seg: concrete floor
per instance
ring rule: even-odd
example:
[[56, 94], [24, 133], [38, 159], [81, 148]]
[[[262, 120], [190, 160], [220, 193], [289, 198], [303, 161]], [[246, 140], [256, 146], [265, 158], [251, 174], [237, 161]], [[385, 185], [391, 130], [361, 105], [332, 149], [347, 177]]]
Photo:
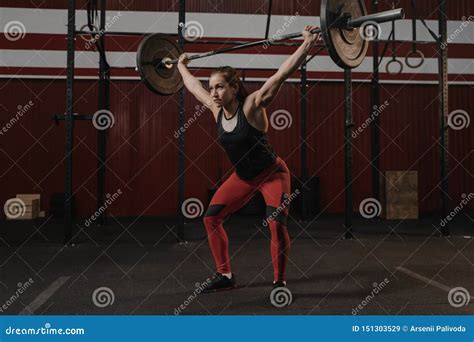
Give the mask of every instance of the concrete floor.
[[[2, 222], [0, 258], [0, 314], [73, 315], [77, 314], [170, 315], [176, 314], [231, 315], [253, 314], [372, 315], [441, 315], [474, 315], [474, 299], [457, 308], [449, 303], [448, 292], [455, 287], [463, 287], [470, 296], [474, 296], [474, 231], [471, 218], [465, 214], [452, 225], [452, 235], [448, 237], [440, 236], [432, 219], [410, 221], [354, 220], [354, 239], [344, 241], [343, 217], [319, 219], [309, 225], [290, 219], [289, 228], [292, 243], [288, 274], [288, 286], [293, 296], [293, 304], [284, 308], [274, 308], [270, 302], [272, 274], [268, 230], [257, 225], [262, 221], [257, 217], [231, 217], [225, 224], [230, 240], [231, 262], [239, 287], [234, 290], [211, 294], [196, 293], [196, 283], [203, 281], [212, 274], [214, 268], [203, 226], [199, 220], [185, 224], [187, 244], [177, 244], [173, 222], [169, 220], [145, 219], [138, 221], [110, 218], [107, 226], [82, 228], [80, 222], [75, 227], [75, 246], [64, 246], [62, 239], [63, 224], [60, 220], [48, 219], [32, 221]], [[108, 287], [109, 296], [94, 297], [94, 292]], [[30, 279], [34, 282], [17, 296], [19, 287], [23, 287]], [[368, 298], [381, 283], [385, 285], [372, 297]]]

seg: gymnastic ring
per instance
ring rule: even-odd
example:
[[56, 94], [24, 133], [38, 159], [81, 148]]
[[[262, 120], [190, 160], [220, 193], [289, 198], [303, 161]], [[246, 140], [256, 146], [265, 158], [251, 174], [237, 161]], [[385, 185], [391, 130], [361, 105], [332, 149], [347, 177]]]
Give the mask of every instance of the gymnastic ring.
[[[401, 61], [395, 58], [393, 59], [387, 63], [385, 68], [386, 72], [390, 75], [399, 75], [403, 70], [403, 65]], [[392, 72], [389, 67], [391, 63], [395, 63], [399, 65], [399, 67], [400, 67], [398, 72]]]
[[[408, 67], [415, 69], [415, 68], [419, 68], [424, 62], [425, 57], [423, 53], [419, 50], [413, 50], [407, 54], [405, 58], [405, 62]], [[420, 58], [420, 62], [416, 64], [410, 64], [410, 58], [411, 58], [416, 55]]]
[[[81, 39], [88, 43], [92, 44], [95, 43], [95, 36], [98, 34], [99, 30], [97, 26], [93, 25], [92, 24], [93, 30], [93, 32], [97, 32], [93, 35], [94, 34], [90, 34], [88, 35], [92, 38], [89, 39], [85, 38], [85, 35], [87, 34], [80, 34]], [[84, 24], [79, 30], [80, 31], [84, 31], [85, 28], [89, 28], [89, 26], [88, 24]]]

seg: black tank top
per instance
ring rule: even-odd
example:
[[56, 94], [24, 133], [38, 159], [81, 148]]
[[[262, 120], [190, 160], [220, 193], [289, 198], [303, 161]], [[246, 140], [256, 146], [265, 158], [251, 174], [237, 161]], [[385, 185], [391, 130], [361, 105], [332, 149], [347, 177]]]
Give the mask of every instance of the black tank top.
[[222, 120], [225, 120], [223, 109], [219, 111], [217, 122], [218, 128], [218, 138], [220, 143], [226, 151], [229, 158], [235, 168], [237, 174], [241, 179], [248, 180], [252, 179], [265, 169], [274, 164], [276, 159], [276, 155], [268, 141], [267, 134], [258, 130], [249, 124], [242, 109], [242, 105], [240, 103], [236, 112], [237, 120], [237, 124], [233, 131], [229, 132], [225, 131], [222, 125]]

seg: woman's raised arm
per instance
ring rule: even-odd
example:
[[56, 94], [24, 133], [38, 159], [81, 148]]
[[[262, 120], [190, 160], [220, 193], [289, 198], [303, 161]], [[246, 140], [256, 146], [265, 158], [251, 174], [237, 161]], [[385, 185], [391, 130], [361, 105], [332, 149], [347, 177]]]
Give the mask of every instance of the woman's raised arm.
[[251, 95], [256, 107], [267, 107], [273, 99], [274, 99], [285, 80], [294, 72], [295, 72], [305, 59], [314, 43], [320, 38], [320, 34], [312, 34], [310, 31], [316, 27], [310, 26], [306, 26], [303, 31], [304, 41], [292, 55], [288, 57], [275, 74], [266, 81], [262, 87]]
[[185, 86], [196, 98], [199, 101], [209, 108], [212, 112], [216, 121], [217, 119], [218, 109], [212, 100], [210, 93], [203, 87], [201, 82], [188, 70], [187, 65], [189, 63], [187, 54], [182, 54], [179, 58], [178, 69], [182, 77]]

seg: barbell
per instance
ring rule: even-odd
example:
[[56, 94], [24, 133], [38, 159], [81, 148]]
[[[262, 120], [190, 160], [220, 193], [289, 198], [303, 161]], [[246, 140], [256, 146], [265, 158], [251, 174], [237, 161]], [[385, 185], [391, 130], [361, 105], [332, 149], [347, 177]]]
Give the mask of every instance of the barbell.
[[[360, 31], [371, 25], [384, 22], [392, 21], [405, 18], [403, 9], [398, 9], [367, 15], [364, 0], [322, 0], [320, 13], [321, 27], [310, 31], [314, 34], [321, 33], [325, 46], [328, 50], [330, 56], [335, 63], [342, 68], [355, 68], [361, 64], [367, 53], [369, 40]], [[150, 90], [161, 95], [171, 95], [179, 91], [183, 86], [183, 80], [176, 66], [180, 56], [183, 52], [175, 40], [164, 34], [153, 34], [143, 39], [138, 48], [137, 55], [137, 69], [143, 81]], [[301, 37], [303, 33], [299, 32], [269, 39], [252, 42], [189, 56], [189, 60], [197, 59], [260, 45], [270, 45], [275, 42]]]

